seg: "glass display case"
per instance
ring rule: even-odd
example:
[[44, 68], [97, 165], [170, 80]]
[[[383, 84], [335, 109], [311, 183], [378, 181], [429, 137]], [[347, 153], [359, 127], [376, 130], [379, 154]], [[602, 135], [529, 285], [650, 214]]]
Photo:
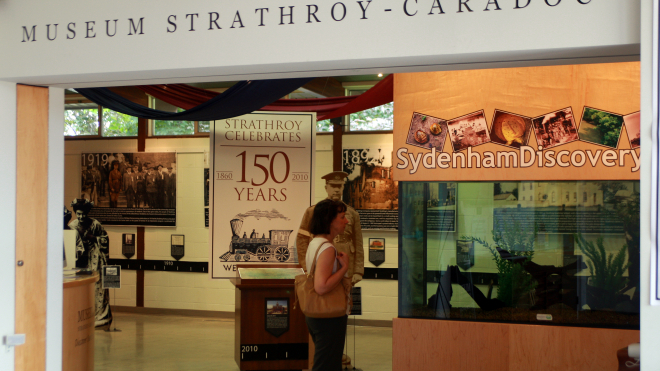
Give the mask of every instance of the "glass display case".
[[572, 181], [566, 182], [527, 181], [523, 182], [400, 182], [400, 230], [399, 317], [544, 324], [639, 329], [639, 245], [639, 181]]

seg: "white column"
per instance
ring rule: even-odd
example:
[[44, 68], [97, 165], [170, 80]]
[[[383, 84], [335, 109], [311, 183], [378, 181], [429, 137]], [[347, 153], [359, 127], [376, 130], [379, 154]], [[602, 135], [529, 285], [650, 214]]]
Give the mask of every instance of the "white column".
[[64, 193], [64, 88], [49, 88], [48, 178], [48, 238], [47, 281], [46, 358], [46, 371], [57, 371], [62, 370], [62, 332], [63, 310], [63, 206], [62, 201]]
[[[15, 236], [16, 226], [15, 222], [16, 212], [16, 112], [16, 83], [0, 82], [0, 203], [0, 264], [0, 338], [14, 333], [15, 325]], [[0, 344], [0, 370], [14, 370], [14, 349], [9, 350]]]

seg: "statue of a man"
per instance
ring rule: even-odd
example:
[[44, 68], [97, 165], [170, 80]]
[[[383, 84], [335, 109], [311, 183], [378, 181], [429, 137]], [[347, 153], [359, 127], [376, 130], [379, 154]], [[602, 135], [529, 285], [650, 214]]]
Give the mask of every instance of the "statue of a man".
[[[359, 216], [356, 210], [347, 205], [346, 217], [349, 221], [343, 234], [337, 236], [333, 242], [338, 251], [349, 254], [349, 268], [347, 273], [354, 285], [361, 281], [364, 274], [364, 259], [363, 242]], [[306, 254], [309, 243], [314, 237], [309, 231], [309, 223], [312, 217], [315, 204], [305, 211], [298, 233], [296, 241], [298, 261], [306, 272]], [[348, 174], [340, 171], [334, 171], [322, 177], [326, 183], [325, 188], [329, 199], [340, 201], [343, 193], [345, 180]]]

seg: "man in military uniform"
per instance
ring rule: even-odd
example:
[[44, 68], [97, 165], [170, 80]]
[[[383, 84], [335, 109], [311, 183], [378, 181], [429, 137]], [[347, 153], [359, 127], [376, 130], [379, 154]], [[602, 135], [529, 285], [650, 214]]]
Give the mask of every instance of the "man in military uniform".
[[[364, 273], [364, 255], [362, 234], [361, 229], [359, 215], [356, 210], [347, 205], [346, 217], [349, 221], [343, 234], [337, 236], [333, 242], [339, 252], [343, 252], [349, 255], [349, 267], [347, 275], [351, 277], [352, 285], [354, 285], [361, 281]], [[306, 209], [297, 235], [296, 244], [299, 264], [307, 271], [305, 258], [308, 246], [313, 237], [309, 231], [309, 223], [312, 217], [315, 205]], [[340, 171], [334, 171], [322, 177], [326, 183], [325, 188], [329, 199], [340, 201], [343, 193], [345, 180], [348, 174]]]
[[[359, 215], [355, 209], [346, 204], [347, 210], [345, 215], [349, 222], [345, 229], [344, 233], [337, 236], [333, 241], [334, 245], [338, 251], [348, 254], [349, 258], [349, 268], [346, 276], [351, 277], [351, 282], [353, 286], [362, 280], [364, 273], [364, 255], [362, 234], [361, 229]], [[306, 255], [308, 246], [313, 237], [309, 230], [309, 226], [313, 213], [315, 205], [306, 209], [296, 239], [296, 244], [299, 263], [306, 272]], [[343, 193], [345, 181], [348, 174], [341, 171], [334, 171], [322, 177], [326, 183], [325, 188], [329, 199], [340, 201]], [[351, 364], [351, 359], [347, 354], [343, 354], [342, 359], [342, 368], [348, 368]]]

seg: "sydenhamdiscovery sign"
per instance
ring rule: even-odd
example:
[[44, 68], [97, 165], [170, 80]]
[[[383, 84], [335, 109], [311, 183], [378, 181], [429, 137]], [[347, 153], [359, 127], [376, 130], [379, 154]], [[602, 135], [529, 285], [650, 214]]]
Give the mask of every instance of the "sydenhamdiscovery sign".
[[2, 47], [0, 79], [15, 81], [54, 83], [77, 80], [93, 86], [122, 79], [187, 78], [197, 76], [312, 71], [519, 60], [530, 59], [631, 55], [638, 54], [640, 0], [375, 0], [341, 1], [277, 0], [217, 1], [203, 0], [183, 2], [171, 0], [127, 1], [90, 1], [76, 0], [64, 2], [5, 0], [0, 6], [0, 43]]

